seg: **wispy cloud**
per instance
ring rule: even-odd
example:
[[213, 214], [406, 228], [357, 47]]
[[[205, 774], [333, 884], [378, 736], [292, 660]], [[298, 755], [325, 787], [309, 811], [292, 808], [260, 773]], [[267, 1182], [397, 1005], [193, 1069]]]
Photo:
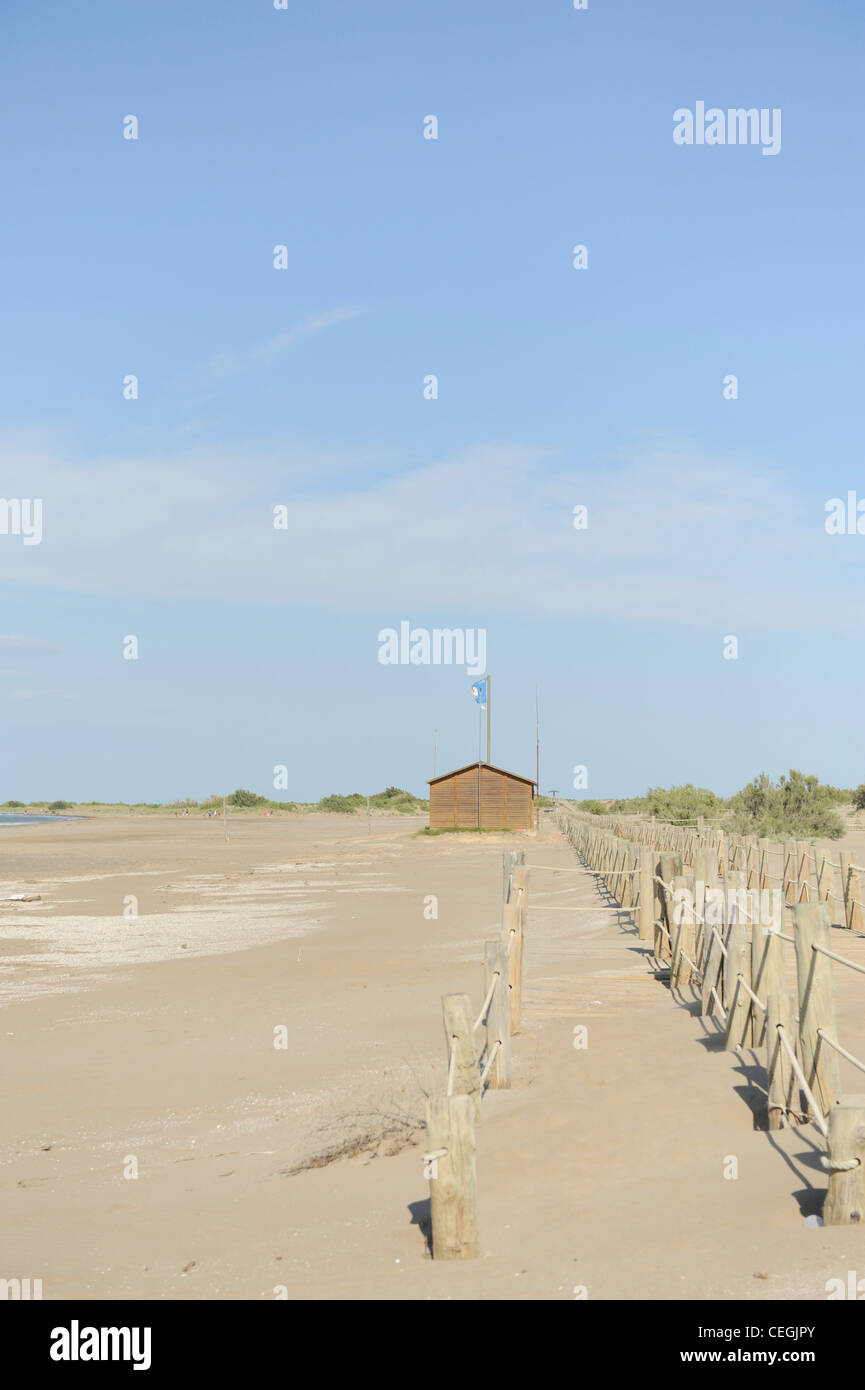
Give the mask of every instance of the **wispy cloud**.
[[6, 635], [0, 634], [0, 650], [34, 649], [58, 652], [62, 649], [55, 643], [34, 635], [22, 634], [12, 634]]
[[[295, 464], [290, 450], [253, 448], [74, 463], [58, 454], [36, 456], [0, 447], [0, 468], [11, 492], [44, 497], [46, 534], [41, 545], [24, 549], [15, 537], [0, 537], [4, 574], [15, 583], [59, 590], [163, 599], [227, 600], [359, 610], [533, 613], [617, 621], [664, 621], [734, 631], [859, 625], [864, 613], [859, 538], [825, 534], [824, 498], [844, 494], [845, 479], [797, 491], [784, 470], [736, 455], [709, 453], [692, 444], [655, 440], [649, 445], [574, 465], [550, 449], [504, 444], [477, 445], [420, 467], [375, 472], [336, 461], [323, 487], [310, 487], [315, 453], [307, 445]], [[574, 530], [573, 507], [588, 506], [589, 528]], [[274, 529], [273, 507], [286, 506], [286, 527]]]
[[8, 690], [0, 691], [0, 699], [13, 700], [23, 700], [58, 699], [65, 700], [71, 698], [71, 694], [68, 690], [48, 689], [35, 689], [31, 690]]
[[306, 319], [259, 345], [244, 352], [219, 354], [209, 362], [210, 371], [219, 376], [249, 369], [257, 365], [268, 363], [301, 339], [324, 331], [358, 316], [366, 311], [355, 307], [338, 307], [320, 314], [310, 315]]

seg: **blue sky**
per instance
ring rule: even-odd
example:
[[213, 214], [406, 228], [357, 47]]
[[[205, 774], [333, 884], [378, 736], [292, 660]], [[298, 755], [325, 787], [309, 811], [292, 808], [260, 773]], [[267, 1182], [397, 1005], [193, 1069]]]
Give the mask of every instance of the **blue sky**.
[[[288, 766], [290, 797], [403, 785], [422, 793], [439, 728], [439, 771], [477, 755], [476, 713], [464, 668], [379, 665], [377, 633], [390, 626], [484, 628], [494, 686], [493, 761], [533, 774], [535, 687], [540, 686], [543, 786], [568, 789], [575, 764], [588, 765], [590, 795], [618, 795], [687, 779], [729, 794], [758, 772], [799, 767], [846, 786], [865, 780], [860, 737], [864, 537], [825, 534], [825, 501], [865, 487], [862, 466], [862, 10], [852, 1], [683, 6], [670, 3], [439, 3], [193, 3], [38, 5], [7, 0], [1, 19], [3, 175], [0, 496], [44, 498], [44, 537], [38, 546], [0, 534], [0, 701], [6, 734], [0, 797], [155, 800], [249, 786], [268, 793], [275, 764]], [[696, 104], [781, 109], [783, 148], [675, 146], [673, 111]], [[588, 530], [573, 530], [573, 505], [589, 506]], [[122, 660], [125, 635], [139, 637], [139, 660]], [[588, 246], [588, 270], [572, 269], [575, 244]], [[126, 374], [139, 377], [139, 399], [122, 399]], [[439, 376], [439, 399], [423, 399], [426, 374]], [[121, 138], [126, 115], [138, 116], [139, 139]], [[721, 655], [726, 634], [740, 639], [736, 662]], [[739, 399], [723, 399], [726, 374], [739, 377]], [[288, 247], [288, 270], [272, 268], [276, 244]], [[426, 115], [437, 115], [439, 139], [422, 138]], [[287, 529], [272, 529], [277, 504], [288, 507]]]

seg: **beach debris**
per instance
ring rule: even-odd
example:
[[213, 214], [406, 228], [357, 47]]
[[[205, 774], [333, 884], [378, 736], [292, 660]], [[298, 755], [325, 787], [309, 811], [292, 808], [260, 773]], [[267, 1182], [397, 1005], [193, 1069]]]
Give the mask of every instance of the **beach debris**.
[[42, 900], [40, 895], [31, 895], [20, 893], [16, 894], [13, 894], [3, 900], [7, 902], [37, 902]]

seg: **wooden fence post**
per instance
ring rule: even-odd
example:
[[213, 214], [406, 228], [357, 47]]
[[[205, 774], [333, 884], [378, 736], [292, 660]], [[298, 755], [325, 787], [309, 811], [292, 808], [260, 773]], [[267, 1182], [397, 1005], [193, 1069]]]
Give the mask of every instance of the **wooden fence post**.
[[839, 856], [843, 906], [842, 910], [844, 926], [849, 929], [850, 921], [849, 882], [850, 866], [852, 862], [852, 856], [851, 852], [840, 851]]
[[701, 1015], [707, 1016], [712, 1014], [714, 1007], [712, 996], [712, 988], [723, 1002], [723, 965], [724, 957], [721, 947], [724, 931], [725, 915], [725, 902], [723, 889], [716, 883], [707, 895], [705, 914], [704, 952], [702, 965], [703, 975], [701, 998]]
[[[750, 901], [754, 906], [751, 937], [751, 987], [754, 993], [764, 1004], [767, 1002], [763, 977], [765, 956], [771, 940], [766, 936], [762, 908], [762, 894], [758, 889], [749, 895]], [[751, 1000], [751, 1045], [755, 1047], [762, 1045], [765, 1037], [766, 1017], [763, 1011]], [[783, 944], [778, 940], [777, 945]]]
[[745, 839], [745, 861], [746, 887], [750, 890], [759, 889], [759, 854], [756, 837], [748, 835]]
[[525, 851], [508, 850], [503, 852], [503, 903], [509, 902], [509, 889], [510, 879], [513, 871], [516, 866], [525, 862]]
[[743, 923], [735, 921], [731, 923], [727, 940], [727, 956], [725, 962], [725, 1004], [727, 1015], [725, 1050], [732, 1051], [739, 1047], [749, 1047], [751, 1038], [750, 1021], [750, 1000], [738, 977], [741, 975], [745, 982], [750, 985], [750, 967], [751, 963], [750, 944], [746, 938]]
[[808, 841], [797, 841], [797, 900], [801, 902], [813, 901], [813, 897], [811, 889], [811, 847]]
[[[674, 878], [682, 874], [682, 858], [680, 853], [676, 851], [665, 851], [660, 854], [659, 865], [659, 877], [667, 884], [671, 885]], [[671, 958], [671, 946], [673, 934], [672, 901], [670, 893], [659, 884], [664, 910], [659, 916], [664, 917], [670, 941], [659, 932], [663, 944], [661, 949], [665, 952], [666, 958]]]
[[759, 850], [760, 867], [759, 872], [759, 885], [761, 889], [770, 889], [771, 862], [770, 857], [771, 841], [767, 838], [760, 838], [758, 842]]
[[709, 870], [710, 856], [708, 849], [701, 843], [695, 849], [693, 875], [695, 927], [695, 963], [702, 967], [704, 932], [705, 902], [707, 884], [710, 880]]
[[511, 1073], [508, 966], [506, 949], [500, 941], [487, 941], [485, 945], [485, 998], [495, 977], [497, 985], [493, 991], [486, 1019], [486, 1053], [487, 1061], [495, 1053], [487, 1080], [490, 1089], [502, 1089], [510, 1087]]
[[784, 941], [776, 934], [783, 931], [785, 907], [781, 889], [760, 891], [760, 918], [763, 925], [763, 940], [762, 957], [759, 975], [759, 988], [757, 983], [752, 984], [752, 988], [764, 1002], [768, 1002], [768, 995], [775, 993], [782, 994], [786, 992], [784, 962]]
[[629, 871], [632, 866], [632, 848], [629, 840], [622, 840], [622, 871], [620, 881], [620, 890], [617, 896], [622, 906], [633, 906], [636, 886]]
[[865, 1094], [845, 1096], [830, 1110], [828, 1119], [829, 1131], [827, 1143], [828, 1153], [828, 1188], [823, 1210], [824, 1225], [861, 1224], [865, 1219]]
[[523, 955], [523, 905], [518, 896], [503, 909], [503, 930], [502, 937], [507, 959], [507, 976], [509, 992], [509, 1021], [511, 1036], [519, 1031], [521, 1016], [522, 973]]
[[730, 869], [724, 877], [722, 885], [725, 897], [726, 919], [728, 923], [738, 922], [743, 924], [748, 921], [746, 914], [748, 909], [747, 892], [745, 888], [745, 873], [741, 870]]
[[[641, 848], [634, 840], [628, 840], [628, 860], [629, 872], [627, 881], [629, 894], [629, 906], [633, 909], [638, 909], [639, 897], [641, 857]], [[631, 912], [634, 918], [638, 921], [638, 910]]]
[[778, 1032], [779, 1026], [783, 1027], [788, 1040], [795, 1049], [795, 1038], [792, 1001], [785, 992], [770, 993], [766, 1001], [768, 1009], [766, 1032], [768, 1091], [768, 1125], [770, 1130], [780, 1129], [790, 1124], [790, 1113], [798, 1117], [798, 1089], [789, 1057], [781, 1042]]
[[622, 852], [621, 871], [618, 898], [622, 906], [631, 906], [634, 901], [634, 890], [636, 886], [629, 871], [632, 865], [632, 848], [629, 841], [622, 839]]
[[641, 846], [640, 853], [639, 900], [639, 933], [641, 940], [650, 941], [654, 939], [655, 901], [655, 887], [653, 880], [654, 851], [647, 846]]
[[840, 859], [844, 906], [845, 924], [848, 929], [862, 932], [863, 927], [859, 874], [853, 862], [853, 855], [849, 852], [840, 852]]
[[695, 953], [695, 922], [693, 906], [694, 900], [694, 881], [687, 875], [673, 877], [672, 884], [674, 895], [679, 895], [679, 902], [673, 904], [673, 916], [674, 924], [671, 930], [671, 935], [673, 939], [670, 984], [672, 989], [683, 988], [692, 980], [692, 969], [689, 960], [693, 961]]
[[786, 906], [792, 907], [796, 901], [796, 842], [792, 840], [787, 840], [784, 846], [783, 861], [783, 887]]
[[522, 863], [514, 867], [511, 874], [512, 888], [515, 893], [522, 895], [521, 901], [524, 907], [526, 906], [529, 881], [529, 876], [530, 872], [529, 867]]
[[817, 900], [829, 903], [830, 915], [832, 911], [830, 897], [833, 879], [829, 857], [824, 850], [815, 848], [816, 868], [816, 884]]
[[469, 1259], [477, 1257], [477, 1203], [473, 1101], [466, 1095], [429, 1097], [426, 1107], [426, 1119], [428, 1152], [425, 1156], [425, 1174], [429, 1179], [433, 1258], [442, 1260]]
[[453, 1064], [453, 1095], [466, 1095], [472, 1098], [474, 1117], [480, 1116], [481, 1100], [480, 1076], [470, 1013], [470, 1000], [467, 994], [450, 994], [442, 997], [442, 1012], [445, 1035], [448, 1048], [449, 1073], [451, 1065], [451, 1054], [455, 1049], [456, 1055]]
[[837, 1055], [828, 1047], [821, 1045], [817, 1030], [823, 1029], [833, 1038], [837, 1037], [835, 1017], [834, 989], [831, 959], [812, 948], [816, 945], [828, 947], [830, 934], [829, 914], [825, 903], [800, 903], [793, 909], [799, 1009], [800, 1058], [807, 1081], [825, 1117], [841, 1092]]
[[863, 929], [863, 909], [860, 888], [860, 880], [859, 871], [856, 865], [851, 862], [849, 879], [850, 889], [850, 926], [851, 930], [861, 933]]
[[621, 903], [623, 899], [623, 880], [625, 860], [624, 842], [617, 835], [615, 840], [612, 875], [610, 887], [614, 898]]

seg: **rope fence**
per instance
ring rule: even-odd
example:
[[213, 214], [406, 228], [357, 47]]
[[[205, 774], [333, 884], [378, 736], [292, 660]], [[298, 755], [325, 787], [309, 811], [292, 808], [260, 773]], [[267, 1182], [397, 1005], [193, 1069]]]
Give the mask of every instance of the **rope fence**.
[[[859, 872], [865, 872], [844, 850], [836, 863], [811, 842], [791, 840], [775, 847], [766, 840], [734, 836], [700, 822], [694, 828], [636, 818], [591, 815], [559, 806], [558, 826], [596, 882], [633, 915], [641, 938], [664, 970], [674, 997], [686, 1000], [688, 989], [699, 997], [701, 1014], [723, 1029], [725, 1050], [739, 1054], [765, 1048], [767, 1119], [769, 1130], [812, 1122], [825, 1139], [828, 1151], [822, 1162], [828, 1177], [824, 1224], [853, 1224], [865, 1219], [865, 1096], [842, 1091], [839, 1059], [865, 1074], [865, 1063], [837, 1040], [833, 963], [865, 975], [865, 965], [831, 948], [833, 927], [860, 939], [864, 936]], [[788, 994], [785, 945], [794, 947], [796, 989]]]
[[[865, 871], [843, 850], [837, 864], [811, 843], [790, 841], [781, 846], [751, 837], [737, 837], [699, 820], [693, 828], [632, 817], [593, 816], [559, 806], [556, 824], [578, 856], [578, 866], [531, 865], [537, 871], [591, 874], [604, 901], [590, 907], [534, 902], [533, 911], [625, 912], [677, 1001], [686, 1002], [689, 991], [699, 999], [701, 1014], [723, 1032], [725, 1050], [741, 1056], [765, 1047], [767, 1125], [772, 1130], [813, 1122], [826, 1141], [824, 1224], [852, 1224], [865, 1219], [865, 1097], [841, 1091], [840, 1062], [865, 1074], [865, 1063], [837, 1040], [833, 964], [865, 975], [865, 965], [831, 948], [832, 925], [857, 937], [865, 935], [859, 874]], [[424, 1176], [429, 1179], [433, 1258], [466, 1259], [478, 1256], [475, 1128], [487, 1092], [511, 1087], [511, 1038], [520, 1028], [529, 871], [523, 851], [504, 854], [501, 934], [484, 943], [483, 1003], [473, 1022], [468, 994], [445, 995], [441, 1003], [448, 1055], [445, 1088], [427, 1100]], [[796, 989], [791, 995], [786, 988], [785, 944], [795, 948]]]
[[423, 1156], [424, 1175], [430, 1182], [431, 1245], [434, 1259], [468, 1259], [477, 1257], [477, 1203], [475, 1157], [475, 1124], [480, 1115], [482, 1101], [488, 1090], [511, 1087], [510, 1037], [520, 1029], [524, 935], [527, 910], [528, 873], [523, 852], [508, 852], [504, 855], [502, 925], [500, 937], [484, 942], [484, 994], [481, 1009], [472, 1023], [469, 997], [465, 994], [444, 995], [441, 1004], [448, 1051], [447, 1081], [444, 1093], [428, 1098], [426, 1110], [427, 1146]]
[[482, 1006], [479, 1014], [473, 1025], [473, 1032], [476, 1032], [479, 1027], [485, 1022], [494, 993], [497, 987], [500, 972], [494, 971], [487, 995]]

